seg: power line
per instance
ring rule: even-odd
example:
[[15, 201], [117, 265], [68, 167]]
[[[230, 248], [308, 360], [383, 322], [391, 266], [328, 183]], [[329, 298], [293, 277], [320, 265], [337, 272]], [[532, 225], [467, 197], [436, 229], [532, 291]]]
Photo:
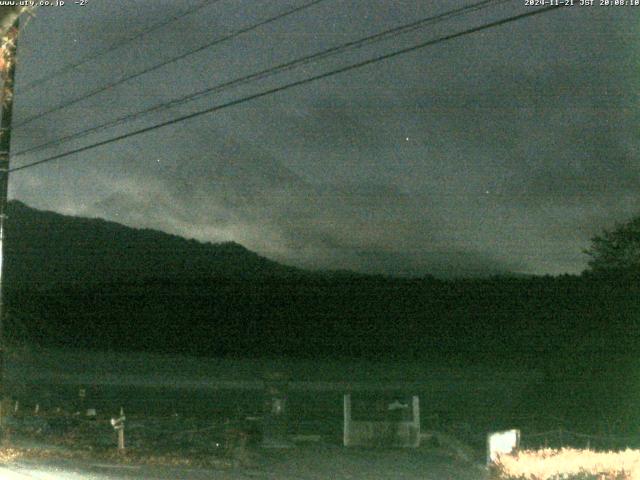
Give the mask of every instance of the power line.
[[221, 0], [205, 0], [193, 8], [183, 12], [161, 22], [155, 24], [150, 27], [123, 41], [112, 45], [112, 46], [93, 54], [87, 55], [76, 62], [62, 67], [59, 69], [49, 73], [40, 78], [29, 83], [21, 87], [22, 94], [32, 89], [37, 85], [41, 85], [60, 75], [64, 74], [101, 56], [107, 55], [112, 52], [117, 50], [132, 42], [184, 17], [191, 15], [211, 4], [219, 2]]
[[409, 47], [398, 50], [343, 67], [270, 89], [216, 106], [205, 109], [151, 126], [143, 128], [102, 141], [20, 166], [12, 168], [9, 172], [19, 171], [79, 153], [171, 125], [237, 105], [319, 80], [343, 73], [386, 60], [430, 46], [467, 35], [499, 26], [544, 13], [562, 7], [558, 5], [552, 5], [521, 14], [484, 24], [476, 27], [440, 37]]
[[142, 70], [136, 73], [126, 76], [106, 85], [93, 90], [70, 101], [65, 102], [38, 114], [30, 117], [17, 124], [15, 128], [23, 126], [47, 115], [73, 105], [105, 91], [109, 90], [121, 84], [129, 81], [161, 68], [165, 66], [205, 50], [243, 34], [296, 13], [302, 11], [326, 0], [313, 0], [305, 4], [291, 9], [262, 21], [218, 38], [204, 45], [181, 54]]
[[455, 9], [433, 16], [424, 18], [414, 22], [377, 33], [361, 39], [326, 49], [317, 53], [301, 57], [255, 73], [228, 81], [170, 101], [161, 103], [140, 111], [129, 114], [114, 120], [70, 134], [18, 152], [14, 156], [18, 156], [37, 151], [69, 141], [106, 128], [112, 127], [156, 111], [163, 110], [177, 106], [200, 97], [271, 76], [312, 62], [328, 58], [346, 51], [384, 40], [413, 31], [433, 23], [485, 8], [493, 4], [505, 3], [510, 0], [484, 0], [475, 4]]

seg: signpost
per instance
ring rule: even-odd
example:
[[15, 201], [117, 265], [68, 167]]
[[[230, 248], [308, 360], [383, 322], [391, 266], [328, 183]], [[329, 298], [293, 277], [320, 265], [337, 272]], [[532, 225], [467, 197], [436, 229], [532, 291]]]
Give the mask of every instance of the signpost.
[[125, 427], [125, 422], [126, 418], [122, 407], [120, 411], [120, 415], [117, 419], [115, 417], [111, 419], [111, 424], [118, 435], [118, 452], [124, 455], [125, 451], [125, 435], [124, 431]]
[[518, 450], [520, 442], [520, 430], [515, 429], [505, 431], [489, 433], [487, 436], [487, 465], [490, 465], [496, 462], [500, 455], [506, 455]]

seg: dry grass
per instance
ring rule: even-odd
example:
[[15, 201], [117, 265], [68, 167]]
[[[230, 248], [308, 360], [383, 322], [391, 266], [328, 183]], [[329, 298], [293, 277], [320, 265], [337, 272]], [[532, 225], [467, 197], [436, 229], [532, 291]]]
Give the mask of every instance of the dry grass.
[[[161, 427], [153, 422], [148, 432], [138, 429], [131, 430], [133, 440], [124, 453], [117, 450], [115, 434], [108, 421], [86, 420], [60, 411], [46, 415], [12, 415], [14, 427], [5, 429], [5, 448], [0, 449], [0, 463], [17, 459], [34, 460], [50, 459], [48, 460], [103, 461], [112, 463], [180, 467], [197, 467], [223, 469], [246, 466], [252, 464], [253, 452], [249, 443], [250, 435], [241, 428], [221, 423], [219, 428], [193, 429], [189, 431], [174, 431], [173, 419], [165, 426], [164, 435], [157, 437]], [[26, 419], [40, 421], [30, 426], [21, 424]], [[9, 404], [0, 402], [0, 408], [11, 412]]]
[[515, 454], [500, 456], [494, 467], [494, 472], [497, 478], [513, 480], [517, 479], [528, 480], [585, 479], [612, 480], [640, 480], [640, 450], [628, 450], [617, 452], [601, 452], [566, 448], [561, 450], [548, 449], [521, 451]]
[[0, 464], [7, 463], [12, 461], [20, 457], [21, 453], [19, 450], [11, 448], [0, 448]]
[[221, 469], [227, 469], [235, 466], [231, 459], [224, 458], [217, 458], [209, 456], [203, 456], [185, 455], [179, 452], [162, 454], [136, 450], [129, 450], [125, 453], [120, 453], [114, 449], [104, 450], [64, 450], [57, 448], [6, 448], [0, 448], [0, 464], [7, 463], [20, 459], [27, 460], [72, 460], [89, 462], [102, 461], [115, 464], [138, 465], [168, 466], [177, 467], [201, 467]]

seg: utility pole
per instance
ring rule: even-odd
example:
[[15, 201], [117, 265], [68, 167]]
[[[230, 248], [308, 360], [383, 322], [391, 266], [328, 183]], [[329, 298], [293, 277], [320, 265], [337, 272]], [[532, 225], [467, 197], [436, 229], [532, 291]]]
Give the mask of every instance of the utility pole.
[[5, 428], [4, 413], [6, 392], [4, 379], [5, 361], [5, 351], [4, 330], [5, 310], [3, 297], [4, 283], [4, 252], [5, 226], [8, 197], [8, 185], [10, 161], [10, 146], [16, 60], [17, 41], [19, 28], [19, 18], [16, 18], [12, 26], [2, 39], [1, 59], [2, 65], [1, 73], [3, 84], [0, 99], [1, 103], [0, 136], [0, 436], [5, 437]]

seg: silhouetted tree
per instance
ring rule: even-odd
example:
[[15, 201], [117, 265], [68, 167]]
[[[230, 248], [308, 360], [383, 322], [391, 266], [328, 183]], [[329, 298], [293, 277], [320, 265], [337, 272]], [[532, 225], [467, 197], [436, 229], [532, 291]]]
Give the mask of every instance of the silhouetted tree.
[[617, 224], [613, 230], [603, 230], [602, 234], [591, 238], [591, 247], [584, 252], [591, 257], [589, 263], [589, 270], [585, 273], [600, 274], [631, 274], [636, 275], [640, 274], [640, 215], [625, 223]]

